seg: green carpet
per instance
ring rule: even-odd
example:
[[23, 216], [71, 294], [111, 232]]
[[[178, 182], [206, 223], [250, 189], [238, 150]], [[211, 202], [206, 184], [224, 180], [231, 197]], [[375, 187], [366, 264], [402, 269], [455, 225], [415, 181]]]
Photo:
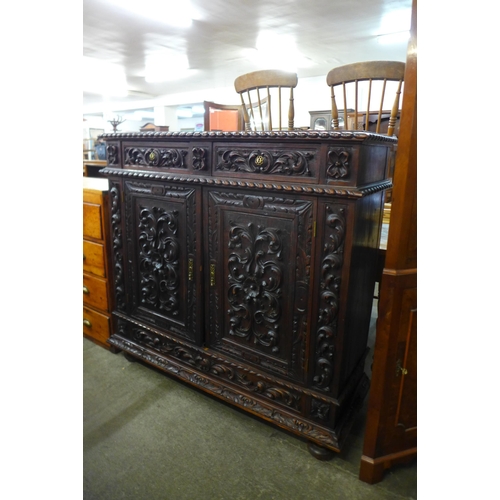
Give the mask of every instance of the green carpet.
[[417, 499], [417, 461], [409, 465], [398, 466], [387, 472], [382, 482], [372, 486], [358, 480], [362, 449], [366, 406], [355, 422], [343, 452], [327, 462], [318, 461], [310, 455], [304, 441], [233, 408], [154, 369], [139, 362], [129, 362], [122, 353], [114, 354], [84, 339], [83, 348], [83, 500], [229, 500], [390, 499]]

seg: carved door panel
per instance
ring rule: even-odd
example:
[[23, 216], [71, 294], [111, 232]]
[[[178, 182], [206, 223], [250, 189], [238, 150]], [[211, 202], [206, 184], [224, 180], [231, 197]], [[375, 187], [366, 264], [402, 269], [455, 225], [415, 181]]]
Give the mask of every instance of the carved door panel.
[[260, 367], [271, 373], [300, 381], [305, 381], [306, 352], [309, 340], [307, 333], [310, 320], [310, 273], [313, 251], [313, 223], [316, 207], [315, 199], [274, 196], [259, 196], [211, 190], [206, 192], [205, 202], [207, 216], [208, 260], [208, 293], [209, 299], [207, 319], [210, 333], [209, 343], [213, 348]]
[[203, 307], [198, 298], [201, 285], [201, 223], [199, 214], [201, 202], [201, 189], [143, 182], [125, 182], [125, 209], [127, 238], [128, 270], [129, 277], [127, 295], [129, 312], [134, 317], [176, 334], [191, 341], [201, 344], [201, 320], [203, 316]]

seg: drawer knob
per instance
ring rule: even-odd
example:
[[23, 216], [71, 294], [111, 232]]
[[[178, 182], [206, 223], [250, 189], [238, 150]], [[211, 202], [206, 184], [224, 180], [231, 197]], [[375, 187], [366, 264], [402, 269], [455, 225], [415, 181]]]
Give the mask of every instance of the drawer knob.
[[86, 319], [83, 320], [83, 325], [89, 327], [89, 328], [93, 326], [92, 325], [90, 321]]
[[83, 292], [84, 294], [88, 294], [90, 293], [87, 287], [85, 286], [83, 286]]

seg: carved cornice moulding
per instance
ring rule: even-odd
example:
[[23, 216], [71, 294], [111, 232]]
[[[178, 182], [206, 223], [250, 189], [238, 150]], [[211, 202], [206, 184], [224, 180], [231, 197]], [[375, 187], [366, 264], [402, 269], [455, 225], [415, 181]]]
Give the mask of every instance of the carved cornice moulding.
[[269, 138], [274, 140], [278, 138], [286, 140], [288, 139], [295, 140], [299, 139], [312, 140], [317, 140], [334, 138], [348, 140], [364, 142], [390, 143], [397, 144], [397, 138], [368, 132], [344, 131], [295, 131], [289, 132], [285, 131], [277, 132], [272, 131], [254, 132], [237, 131], [233, 132], [147, 132], [143, 133], [139, 132], [127, 132], [105, 133], [98, 137], [104, 140], [111, 140], [135, 138], [161, 139], [175, 137], [173, 138], [218, 139], [236, 138], [246, 140], [265, 139]]
[[318, 185], [309, 186], [307, 185], [283, 184], [276, 182], [263, 182], [238, 179], [217, 178], [202, 176], [198, 177], [194, 176], [184, 176], [165, 173], [161, 174], [157, 172], [149, 172], [137, 170], [105, 168], [99, 171], [103, 175], [112, 177], [117, 176], [127, 178], [174, 182], [199, 185], [248, 189], [249, 188], [256, 188], [265, 190], [289, 193], [298, 193], [314, 195], [322, 195], [353, 198], [358, 198], [384, 190], [388, 189], [392, 187], [392, 180], [387, 180], [359, 188], [348, 188], [344, 189], [334, 188], [327, 185], [322, 186]]

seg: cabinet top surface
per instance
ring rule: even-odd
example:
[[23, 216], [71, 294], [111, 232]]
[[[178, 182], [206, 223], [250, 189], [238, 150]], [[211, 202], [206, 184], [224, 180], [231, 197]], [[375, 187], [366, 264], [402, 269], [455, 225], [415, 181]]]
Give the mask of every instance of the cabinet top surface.
[[109, 183], [108, 179], [104, 178], [92, 177], [83, 177], [83, 189], [88, 189], [100, 191], [107, 191], [109, 188]]
[[329, 142], [344, 141], [365, 142], [391, 145], [397, 143], [397, 138], [369, 132], [345, 131], [328, 131], [307, 130], [303, 131], [289, 131], [235, 132], [122, 132], [110, 133], [101, 135], [100, 138], [109, 141], [115, 140], [138, 139], [148, 140], [155, 139], [164, 140], [172, 139], [179, 140], [186, 139], [190, 140], [194, 139], [199, 140], [221, 140], [242, 141], [267, 140], [271, 141], [282, 140], [288, 141], [309, 140], [325, 140]]

